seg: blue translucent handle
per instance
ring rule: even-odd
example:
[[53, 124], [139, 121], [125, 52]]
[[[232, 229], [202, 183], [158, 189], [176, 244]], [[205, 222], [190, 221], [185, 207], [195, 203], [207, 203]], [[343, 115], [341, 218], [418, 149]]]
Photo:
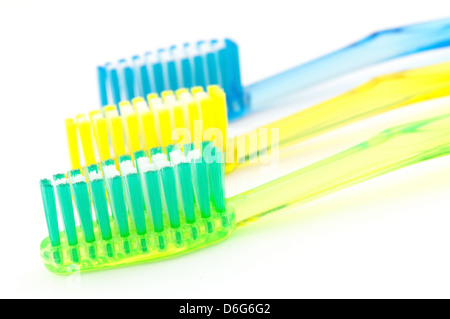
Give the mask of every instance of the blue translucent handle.
[[398, 28], [377, 32], [349, 46], [302, 65], [253, 84], [246, 88], [251, 110], [257, 110], [268, 106], [279, 97], [346, 73], [378, 63], [391, 59], [433, 49], [445, 47], [450, 45], [450, 18], [445, 19]]

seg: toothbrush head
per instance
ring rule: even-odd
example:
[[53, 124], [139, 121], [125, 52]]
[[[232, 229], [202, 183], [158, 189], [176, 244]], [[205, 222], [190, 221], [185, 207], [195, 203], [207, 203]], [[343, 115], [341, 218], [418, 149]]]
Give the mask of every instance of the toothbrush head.
[[[176, 145], [182, 145], [195, 142], [198, 146], [202, 141], [204, 136], [206, 140], [213, 140], [215, 145], [222, 150], [226, 150], [227, 138], [227, 130], [226, 99], [224, 91], [219, 87], [215, 85], [207, 87], [207, 91], [203, 91], [203, 87], [193, 87], [190, 92], [186, 89], [180, 89], [175, 92], [168, 90], [163, 92], [159, 95], [151, 93], [147, 97], [147, 101], [140, 97], [134, 98], [132, 102], [124, 101], [119, 103], [120, 115], [115, 105], [106, 106], [101, 110], [95, 110], [86, 115], [81, 114], [72, 119], [66, 120], [66, 130], [72, 169], [77, 169], [102, 162], [112, 158], [118, 159], [125, 154], [131, 155], [140, 150], [161, 149], [172, 148]], [[84, 154], [84, 164], [82, 164], [81, 154]], [[81, 147], [77, 144], [81, 141]]]
[[[141, 151], [134, 154], [134, 159], [127, 155], [121, 157], [118, 164], [113, 160], [104, 161], [101, 165], [92, 165], [81, 170], [73, 170], [66, 174], [54, 175], [52, 183], [49, 178], [41, 180], [41, 191], [49, 234], [41, 243], [41, 256], [45, 265], [50, 271], [60, 274], [68, 274], [75, 271], [85, 271], [109, 268], [142, 262], [156, 260], [188, 252], [211, 244], [226, 238], [235, 227], [234, 211], [226, 205], [224, 194], [224, 182], [223, 153], [211, 143], [204, 143], [202, 152], [187, 145], [184, 149], [187, 155], [177, 148], [166, 154], [157, 149], [150, 153]], [[64, 231], [59, 231], [56, 197], [64, 226]], [[79, 226], [77, 226], [74, 212], [78, 213]]]
[[163, 91], [170, 90], [174, 91], [183, 88], [189, 88], [197, 86], [205, 88], [209, 85], [221, 85], [227, 94], [228, 116], [232, 118], [237, 116], [244, 112], [246, 104], [240, 74], [238, 47], [234, 42], [228, 39], [221, 40], [201, 41], [195, 43], [188, 43], [178, 46], [173, 46], [169, 48], [134, 56], [130, 59], [123, 59], [115, 63], [109, 63], [98, 67], [98, 77], [101, 105], [104, 106], [113, 104], [117, 105], [123, 100], [130, 100], [140, 96], [146, 96], [151, 93], [161, 94]]

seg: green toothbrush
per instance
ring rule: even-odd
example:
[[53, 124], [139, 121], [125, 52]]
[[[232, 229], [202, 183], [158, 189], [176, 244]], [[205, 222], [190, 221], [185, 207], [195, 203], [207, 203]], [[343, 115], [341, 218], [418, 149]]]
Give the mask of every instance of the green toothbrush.
[[[109, 268], [146, 261], [155, 260], [187, 252], [215, 243], [229, 236], [234, 229], [244, 226], [265, 216], [274, 214], [393, 170], [426, 160], [450, 154], [450, 114], [440, 116], [391, 128], [350, 149], [251, 190], [227, 199], [224, 195], [224, 168], [222, 152], [210, 143], [202, 145], [202, 150], [194, 149], [191, 144], [183, 146], [183, 151], [174, 148], [167, 156], [161, 149], [134, 153], [134, 161], [128, 155], [119, 159], [120, 175], [113, 160], [84, 168], [83, 173], [73, 170], [66, 175], [55, 175], [53, 184], [47, 179], [41, 180], [41, 189], [49, 235], [41, 244], [41, 255], [45, 265], [51, 271], [61, 274], [72, 273], [75, 264], [80, 271]], [[56, 208], [56, 196], [63, 216], [64, 231], [59, 232]], [[74, 206], [78, 212], [82, 224], [75, 228], [74, 217]], [[94, 221], [92, 209], [96, 217]]]

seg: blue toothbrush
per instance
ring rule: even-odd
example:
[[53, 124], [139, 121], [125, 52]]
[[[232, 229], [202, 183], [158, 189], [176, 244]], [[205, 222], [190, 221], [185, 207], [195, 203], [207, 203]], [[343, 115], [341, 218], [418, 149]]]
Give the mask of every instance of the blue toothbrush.
[[130, 100], [138, 96], [145, 96], [150, 93], [160, 93], [165, 90], [174, 90], [196, 86], [218, 85], [222, 86], [227, 96], [228, 116], [231, 120], [271, 105], [271, 101], [278, 101], [280, 97], [343, 74], [381, 62], [419, 52], [450, 46], [450, 18], [444, 19], [377, 32], [349, 46], [289, 70], [257, 82], [246, 87], [242, 87], [240, 71], [238, 45], [229, 39], [205, 41], [162, 49], [134, 57], [130, 60], [123, 59], [114, 64], [109, 63], [98, 67], [98, 76], [101, 105], [117, 104], [123, 100]]

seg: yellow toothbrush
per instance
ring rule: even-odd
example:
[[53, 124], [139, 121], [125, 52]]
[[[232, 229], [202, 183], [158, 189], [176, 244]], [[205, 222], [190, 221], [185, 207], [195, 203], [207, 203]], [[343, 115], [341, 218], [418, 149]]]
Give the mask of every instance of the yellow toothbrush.
[[[439, 64], [378, 77], [349, 92], [283, 119], [262, 127], [268, 133], [261, 139], [256, 131], [232, 138], [227, 138], [226, 101], [224, 91], [216, 86], [209, 87], [206, 93], [200, 86], [191, 90], [181, 89], [175, 92], [165, 91], [161, 95], [151, 94], [147, 97], [147, 102], [142, 98], [136, 98], [131, 102], [122, 102], [119, 106], [122, 113], [120, 117], [115, 106], [105, 106], [102, 112], [95, 110], [87, 116], [82, 115], [66, 121], [70, 157], [73, 170], [82, 167], [78, 144], [78, 134], [80, 138], [86, 166], [114, 157], [117, 158], [125, 154], [132, 154], [139, 150], [147, 150], [158, 146], [164, 148], [177, 143], [183, 144], [190, 141], [174, 139], [172, 135], [174, 129], [186, 129], [193, 140], [200, 135], [195, 141], [214, 139], [217, 146], [226, 151], [226, 173], [251, 159], [270, 151], [272, 143], [270, 133], [275, 128], [278, 133], [278, 147], [283, 148], [357, 121], [414, 103], [450, 95], [450, 62]], [[257, 143], [247, 145], [238, 151], [239, 141], [248, 140], [256, 135]], [[218, 128], [221, 133], [220, 138], [204, 133], [213, 128]], [[194, 130], [194, 122], [202, 119], [203, 126], [200, 126], [200, 132]]]

